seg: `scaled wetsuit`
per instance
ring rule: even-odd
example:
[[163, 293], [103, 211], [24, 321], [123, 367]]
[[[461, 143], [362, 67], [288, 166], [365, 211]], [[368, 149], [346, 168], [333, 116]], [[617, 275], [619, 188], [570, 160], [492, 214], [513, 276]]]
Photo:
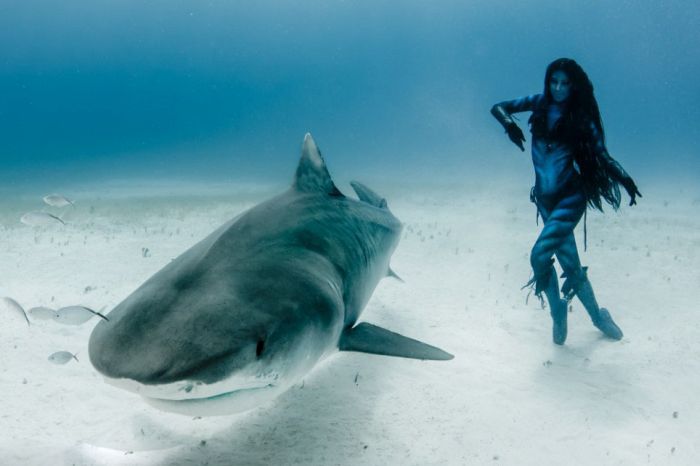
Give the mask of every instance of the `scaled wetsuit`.
[[[539, 94], [495, 104], [491, 112], [508, 131], [508, 125], [514, 125], [511, 115], [518, 112], [541, 110], [546, 117], [546, 131], [532, 131], [532, 159], [535, 172], [535, 184], [532, 197], [544, 222], [544, 226], [532, 249], [530, 260], [534, 274], [535, 292], [539, 295], [543, 290], [549, 301], [553, 317], [566, 311], [566, 301], [560, 299], [558, 281], [553, 264], [553, 255], [557, 257], [567, 279], [562, 290], [566, 298], [570, 299], [577, 293], [597, 327], [600, 320], [600, 312], [586, 275], [586, 268], [581, 266], [574, 235], [574, 229], [586, 210], [588, 199], [575, 155], [577, 141], [566, 137], [561, 128], [566, 102], [544, 104], [544, 95]], [[592, 121], [587, 136], [593, 154], [614, 180], [622, 183], [630, 178], [618, 163], [607, 154], [602, 135]]]

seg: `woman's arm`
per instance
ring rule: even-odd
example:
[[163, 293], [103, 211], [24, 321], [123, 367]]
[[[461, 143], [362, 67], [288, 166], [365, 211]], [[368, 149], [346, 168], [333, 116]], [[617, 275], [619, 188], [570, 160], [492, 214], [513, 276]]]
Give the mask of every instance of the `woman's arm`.
[[491, 112], [501, 124], [505, 124], [504, 121], [513, 121], [511, 116], [512, 114], [527, 111], [533, 111], [536, 106], [542, 97], [541, 93], [516, 99], [502, 102], [496, 104], [492, 107]]
[[524, 151], [523, 143], [525, 139], [522, 131], [514, 121], [512, 117], [513, 113], [528, 111], [532, 111], [541, 99], [541, 95], [537, 94], [513, 100], [501, 102], [494, 105], [491, 109], [491, 113], [503, 126], [511, 141]]
[[590, 123], [591, 141], [593, 151], [612, 178], [618, 182], [624, 187], [631, 199], [629, 206], [636, 204], [636, 196], [642, 197], [634, 181], [631, 177], [617, 161], [611, 157], [607, 150], [601, 133], [593, 122]]

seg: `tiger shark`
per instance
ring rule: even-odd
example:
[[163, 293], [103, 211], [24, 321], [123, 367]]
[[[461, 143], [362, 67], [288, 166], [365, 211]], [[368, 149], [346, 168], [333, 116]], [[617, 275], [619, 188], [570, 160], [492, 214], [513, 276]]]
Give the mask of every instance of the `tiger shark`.
[[438, 348], [358, 320], [380, 279], [393, 274], [388, 262], [399, 241], [403, 224], [389, 211], [386, 200], [359, 182], [350, 183], [360, 200], [348, 198], [338, 190], [310, 133], [306, 135], [293, 184], [286, 192], [257, 205], [227, 223], [162, 268], [110, 312], [107, 320], [96, 325], [89, 340], [89, 357], [94, 367], [112, 384], [142, 395], [146, 402], [162, 410], [191, 415], [224, 415], [248, 410], [273, 399], [303, 378], [319, 361], [341, 350], [425, 360], [450, 360], [454, 356]]

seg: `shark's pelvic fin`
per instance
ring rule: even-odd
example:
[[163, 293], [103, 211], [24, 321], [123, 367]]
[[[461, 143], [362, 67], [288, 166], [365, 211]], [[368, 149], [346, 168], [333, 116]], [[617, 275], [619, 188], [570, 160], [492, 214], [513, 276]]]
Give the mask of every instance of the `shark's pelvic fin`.
[[398, 280], [403, 283], [404, 281], [396, 272], [389, 267], [387, 274], [388, 277], [392, 277]]
[[349, 182], [360, 200], [374, 206], [379, 208], [388, 209], [387, 203], [385, 198], [383, 198], [368, 187], [356, 181]]
[[298, 191], [310, 193], [316, 192], [325, 193], [334, 196], [343, 196], [334, 184], [324, 161], [310, 133], [307, 133], [304, 138], [301, 158], [295, 175], [294, 186]]
[[415, 340], [368, 323], [362, 323], [344, 331], [339, 344], [339, 350], [344, 351], [351, 351], [424, 360], [452, 360], [454, 356], [440, 349], [419, 341]]

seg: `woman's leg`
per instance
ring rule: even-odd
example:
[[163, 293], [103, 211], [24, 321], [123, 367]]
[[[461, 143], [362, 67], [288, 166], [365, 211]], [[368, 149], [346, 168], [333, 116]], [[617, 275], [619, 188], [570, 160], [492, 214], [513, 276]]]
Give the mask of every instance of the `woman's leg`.
[[623, 334], [619, 327], [615, 323], [607, 310], [599, 307], [590, 282], [587, 277], [587, 268], [581, 266], [573, 231], [569, 236], [563, 240], [561, 246], [555, 253], [558, 260], [564, 272], [566, 279], [562, 288], [563, 295], [568, 301], [576, 294], [589, 314], [595, 326], [603, 332], [608, 337], [618, 340], [622, 338]]
[[[573, 267], [569, 268], [565, 267], [558, 252], [557, 257], [562, 265], [566, 278], [562, 290], [566, 298], [571, 299], [575, 294], [584, 306], [592, 320], [594, 325], [608, 337], [619, 341], [623, 336], [621, 329], [616, 325], [607, 309], [599, 307], [591, 284], [587, 276], [587, 267]], [[565, 255], [565, 262], [571, 258]]]
[[[576, 243], [573, 231], [562, 241], [560, 248], [555, 253], [557, 259], [564, 273], [564, 277], [577, 276], [582, 269]], [[566, 298], [567, 293], [563, 292]]]
[[567, 256], [563, 259], [568, 267], [569, 262], [578, 262], [578, 255], [572, 232], [582, 216], [585, 209], [585, 199], [582, 193], [573, 193], [560, 200], [550, 208], [541, 202], [538, 207], [544, 222], [544, 226], [532, 249], [530, 259], [534, 274], [535, 292], [538, 294], [544, 290], [545, 286], [550, 283], [549, 276], [553, 271], [553, 256], [559, 252]]
[[569, 259], [578, 261], [578, 256], [573, 238], [573, 230], [583, 214], [585, 207], [585, 199], [582, 194], [574, 193], [558, 201], [550, 210], [542, 201], [538, 206], [545, 225], [533, 247], [531, 254], [531, 263], [534, 274], [535, 291], [539, 296], [544, 291], [550, 306], [550, 311], [553, 321], [553, 341], [557, 344], [563, 344], [566, 338], [567, 330], [567, 304], [566, 300], [561, 299], [557, 277], [553, 264], [553, 256], [561, 254], [566, 255], [565, 261]]

